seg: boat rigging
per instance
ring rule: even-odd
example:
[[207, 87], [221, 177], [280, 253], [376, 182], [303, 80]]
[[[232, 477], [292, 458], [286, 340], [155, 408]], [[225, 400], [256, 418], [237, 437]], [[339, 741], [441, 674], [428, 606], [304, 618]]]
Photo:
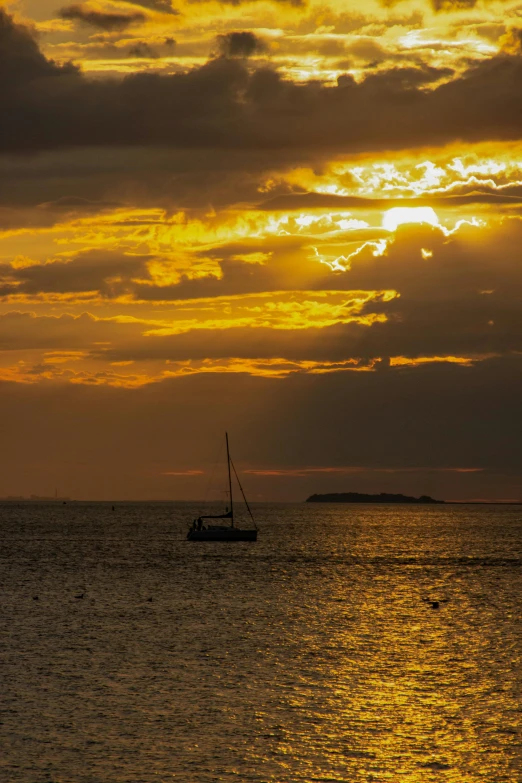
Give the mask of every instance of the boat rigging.
[[[227, 506], [225, 513], [216, 515], [201, 515], [194, 521], [187, 535], [188, 541], [216, 541], [229, 542], [244, 541], [253, 542], [257, 541], [258, 529], [244, 492], [234, 464], [230, 456], [228, 433], [225, 433], [228, 477], [228, 490], [230, 510]], [[243, 529], [236, 526], [234, 520], [234, 505], [232, 483], [232, 470], [236, 479], [245, 504], [253, 524], [253, 529]], [[209, 524], [205, 525], [203, 520], [230, 520], [230, 525]]]

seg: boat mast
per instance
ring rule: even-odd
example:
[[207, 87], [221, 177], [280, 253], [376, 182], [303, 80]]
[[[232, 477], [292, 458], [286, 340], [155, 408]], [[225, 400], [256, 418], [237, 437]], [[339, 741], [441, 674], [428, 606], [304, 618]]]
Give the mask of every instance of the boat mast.
[[234, 522], [233, 501], [232, 488], [230, 459], [229, 448], [228, 434], [226, 431], [226, 437], [227, 459], [228, 474], [229, 488], [230, 504], [231, 520], [231, 527], [234, 528]]

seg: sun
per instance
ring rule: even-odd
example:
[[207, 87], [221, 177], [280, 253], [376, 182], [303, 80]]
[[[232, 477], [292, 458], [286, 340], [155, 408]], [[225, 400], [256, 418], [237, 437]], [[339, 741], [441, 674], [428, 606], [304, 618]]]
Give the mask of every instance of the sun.
[[439, 226], [439, 220], [434, 210], [430, 207], [396, 207], [390, 209], [384, 213], [382, 225], [384, 229], [393, 232], [400, 225], [409, 223], [416, 224], [426, 223], [433, 226]]

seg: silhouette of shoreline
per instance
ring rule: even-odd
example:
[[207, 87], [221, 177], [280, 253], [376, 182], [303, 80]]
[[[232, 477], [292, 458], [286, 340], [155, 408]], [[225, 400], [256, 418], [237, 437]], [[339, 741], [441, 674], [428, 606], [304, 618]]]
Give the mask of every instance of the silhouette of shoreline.
[[437, 500], [425, 495], [418, 498], [399, 494], [382, 493], [378, 494], [367, 494], [350, 492], [347, 493], [314, 494], [307, 498], [305, 502], [342, 503], [385, 503], [390, 504], [394, 503], [399, 504], [443, 504], [447, 501], [441, 500]]

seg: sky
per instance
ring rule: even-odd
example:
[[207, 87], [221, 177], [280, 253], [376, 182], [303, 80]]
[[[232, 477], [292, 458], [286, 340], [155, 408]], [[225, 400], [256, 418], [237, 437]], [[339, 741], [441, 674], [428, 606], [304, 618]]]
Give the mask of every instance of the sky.
[[220, 499], [211, 479], [225, 430], [251, 501], [299, 501], [316, 492], [396, 492], [456, 500], [522, 500], [522, 3], [464, 0], [115, 0], [0, 0], [0, 401], [2, 417], [0, 496], [58, 493], [82, 500]]

